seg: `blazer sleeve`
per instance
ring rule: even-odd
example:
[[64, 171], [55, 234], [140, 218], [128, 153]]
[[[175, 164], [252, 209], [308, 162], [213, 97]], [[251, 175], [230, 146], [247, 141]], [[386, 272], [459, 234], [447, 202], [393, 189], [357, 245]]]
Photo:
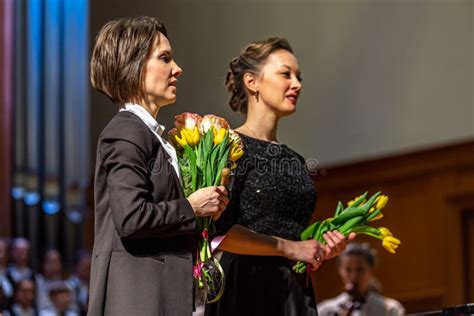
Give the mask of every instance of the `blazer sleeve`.
[[132, 142], [117, 137], [100, 143], [102, 162], [107, 174], [107, 183], [112, 220], [119, 235], [124, 238], [166, 237], [193, 233], [195, 228], [195, 217], [193, 209], [186, 198], [154, 203], [150, 189], [147, 168], [149, 160], [144, 151]]

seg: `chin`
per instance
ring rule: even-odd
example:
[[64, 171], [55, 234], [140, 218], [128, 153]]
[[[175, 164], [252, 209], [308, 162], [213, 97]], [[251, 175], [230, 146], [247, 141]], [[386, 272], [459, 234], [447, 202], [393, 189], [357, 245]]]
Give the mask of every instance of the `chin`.
[[161, 106], [165, 106], [170, 105], [176, 102], [176, 96], [170, 98], [168, 98], [162, 102], [164, 103], [161, 104]]
[[279, 113], [280, 111], [280, 115], [281, 117], [288, 116], [289, 116], [296, 112], [296, 108], [294, 105], [291, 109], [290, 107], [280, 110]]

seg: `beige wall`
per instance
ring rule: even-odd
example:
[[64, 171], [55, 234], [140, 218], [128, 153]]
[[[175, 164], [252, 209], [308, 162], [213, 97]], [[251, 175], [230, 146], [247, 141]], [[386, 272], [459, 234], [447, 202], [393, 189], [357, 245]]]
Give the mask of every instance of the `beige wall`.
[[[186, 110], [223, 115], [235, 125], [242, 121], [242, 116], [231, 112], [227, 105], [227, 94], [223, 84], [228, 62], [246, 43], [273, 35], [281, 35], [289, 39], [300, 61], [304, 80], [304, 92], [301, 96], [296, 114], [281, 121], [278, 138], [307, 157], [317, 158], [324, 166], [377, 157], [474, 138], [473, 81], [473, 2], [468, 0], [364, 0], [279, 1], [155, 0], [91, 0], [91, 25], [92, 39], [107, 20], [121, 16], [146, 14], [160, 17], [168, 26], [177, 61], [185, 71], [179, 84], [178, 103], [161, 111], [158, 119], [170, 127], [174, 114]], [[92, 134], [93, 140], [116, 110], [105, 98], [93, 92], [91, 100]]]

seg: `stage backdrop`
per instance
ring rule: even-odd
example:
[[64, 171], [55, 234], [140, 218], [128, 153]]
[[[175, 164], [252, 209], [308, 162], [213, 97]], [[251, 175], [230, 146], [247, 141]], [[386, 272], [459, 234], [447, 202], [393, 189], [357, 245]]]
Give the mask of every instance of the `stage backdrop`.
[[[400, 1], [396, 0], [225, 0], [178, 0], [103, 0], [91, 2], [91, 40], [95, 37], [99, 29], [106, 21], [116, 17], [143, 14], [156, 16], [166, 22], [177, 62], [182, 66], [184, 72], [178, 83], [178, 103], [160, 111], [159, 119], [170, 127], [173, 115], [182, 111], [212, 112], [227, 117], [234, 124], [241, 123], [242, 115], [232, 113], [227, 103], [229, 94], [225, 91], [224, 80], [229, 62], [247, 43], [274, 35], [284, 36], [290, 41], [300, 62], [304, 86], [295, 115], [281, 120], [278, 138], [305, 156], [318, 159], [321, 165], [330, 165], [384, 156], [474, 138], [473, 73], [473, 2], [469, 0]], [[91, 99], [91, 134], [93, 141], [116, 110], [106, 98], [94, 92]], [[94, 142], [91, 157], [95, 151]]]

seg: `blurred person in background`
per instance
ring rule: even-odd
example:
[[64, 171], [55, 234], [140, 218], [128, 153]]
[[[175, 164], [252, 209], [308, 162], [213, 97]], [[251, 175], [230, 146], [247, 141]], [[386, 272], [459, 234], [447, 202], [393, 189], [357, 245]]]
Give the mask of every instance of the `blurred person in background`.
[[5, 300], [10, 300], [13, 296], [13, 285], [10, 281], [7, 276], [7, 269], [9, 257], [8, 240], [5, 238], [0, 237], [0, 288]]
[[365, 315], [369, 316], [374, 315], [380, 316], [387, 315], [393, 316], [404, 315], [405, 310], [399, 302], [393, 299], [385, 297], [380, 294], [380, 286], [373, 275], [373, 271], [376, 261], [376, 251], [370, 247], [368, 243], [353, 243], [348, 244], [346, 249], [339, 258], [338, 263], [338, 269], [340, 277], [344, 284], [345, 291], [336, 297], [321, 302], [318, 306], [318, 310], [319, 316], [352, 315]]
[[23, 238], [15, 238], [12, 243], [11, 248], [11, 262], [7, 269], [7, 277], [12, 284], [15, 284], [24, 279], [34, 280], [34, 273], [29, 265], [30, 255], [30, 243], [27, 239]]
[[9, 305], [6, 297], [2, 288], [1, 286], [0, 289], [0, 315], [6, 311]]
[[44, 309], [40, 310], [39, 316], [79, 316], [79, 313], [74, 309], [73, 304], [73, 295], [72, 290], [66, 282], [62, 280], [52, 281], [49, 285], [49, 294], [52, 305], [51, 305]]
[[12, 305], [4, 312], [4, 316], [38, 316], [37, 310], [35, 306], [35, 285], [33, 281], [29, 279], [24, 279], [16, 283], [15, 286], [14, 300]]
[[48, 249], [44, 254], [42, 264], [42, 273], [38, 273], [35, 278], [36, 284], [36, 297], [37, 307], [39, 311], [51, 306], [52, 304], [49, 293], [49, 286], [52, 282], [64, 279], [63, 278], [63, 274], [62, 259], [60, 252], [55, 249]]
[[88, 297], [90, 275], [91, 261], [92, 257], [90, 251], [80, 251], [75, 268], [74, 272], [67, 281], [73, 292], [74, 304], [77, 308], [81, 315], [85, 315], [87, 313]]

